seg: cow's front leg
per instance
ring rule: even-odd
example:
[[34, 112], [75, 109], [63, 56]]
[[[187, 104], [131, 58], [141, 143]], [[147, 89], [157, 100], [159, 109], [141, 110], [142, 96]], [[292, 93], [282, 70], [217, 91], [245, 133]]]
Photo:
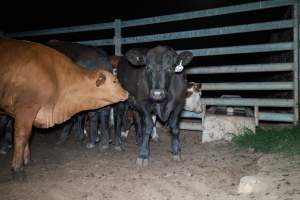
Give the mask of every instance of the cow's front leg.
[[31, 134], [33, 122], [38, 110], [38, 107], [31, 107], [33, 108], [28, 108], [22, 109], [17, 111], [15, 119], [14, 132], [14, 150], [12, 164], [12, 168], [13, 178], [19, 180], [25, 180], [24, 164], [28, 164], [30, 156], [29, 145], [29, 139]]
[[142, 122], [142, 133], [143, 131], [142, 137], [142, 141], [140, 145], [139, 146], [139, 152], [137, 160], [137, 165], [142, 166], [148, 166], [149, 160], [149, 152], [150, 154], [149, 146], [149, 142], [150, 136], [152, 132], [153, 128], [153, 123], [152, 116], [150, 110], [147, 110], [150, 108], [146, 108], [146, 105], [144, 109], [143, 107]]
[[176, 161], [179, 161], [181, 158], [181, 154], [180, 156], [181, 150], [181, 145], [179, 137], [179, 118], [182, 108], [182, 106], [178, 106], [171, 115], [168, 123], [171, 130], [171, 143], [172, 159]]

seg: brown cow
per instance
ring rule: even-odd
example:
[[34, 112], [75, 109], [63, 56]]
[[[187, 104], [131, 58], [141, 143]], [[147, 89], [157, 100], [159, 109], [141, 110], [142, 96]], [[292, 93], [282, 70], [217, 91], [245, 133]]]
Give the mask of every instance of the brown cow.
[[15, 118], [14, 129], [14, 151], [12, 165], [13, 174], [19, 178], [24, 176], [23, 164], [27, 165], [30, 159], [29, 140], [31, 133], [32, 125], [41, 128], [47, 128], [63, 122], [67, 120], [76, 113], [85, 110], [100, 108], [113, 103], [126, 100], [129, 94], [120, 86], [115, 77], [109, 72], [102, 70], [98, 70], [91, 72], [84, 70], [58, 51], [37, 43], [26, 41], [21, 41], [10, 39], [0, 39], [0, 112], [11, 116]]

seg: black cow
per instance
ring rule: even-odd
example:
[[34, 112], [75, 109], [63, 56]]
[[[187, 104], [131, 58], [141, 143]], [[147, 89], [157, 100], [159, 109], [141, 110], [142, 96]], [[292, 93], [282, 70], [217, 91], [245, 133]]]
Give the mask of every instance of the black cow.
[[[138, 153], [137, 164], [143, 166], [148, 165], [149, 153], [149, 139], [153, 129], [152, 115], [156, 115], [160, 121], [166, 124], [171, 130], [172, 142], [171, 147], [174, 160], [180, 160], [181, 147], [179, 137], [179, 124], [178, 120], [185, 103], [187, 83], [185, 73], [182, 71], [184, 66], [188, 64], [192, 60], [193, 56], [191, 52], [186, 51], [178, 54], [171, 48], [164, 46], [158, 46], [151, 49], [135, 49], [129, 50], [126, 54], [126, 58], [121, 58], [119, 62], [118, 71], [118, 78], [122, 85], [130, 94], [128, 102], [129, 106], [134, 112], [134, 117], [137, 122], [136, 130], [139, 138], [138, 143], [139, 148]], [[126, 107], [123, 103], [119, 103], [116, 112], [117, 121], [122, 121], [126, 112]], [[117, 131], [121, 131], [117, 123]]]
[[[84, 68], [92, 71], [98, 69], [96, 68], [101, 68], [106, 70], [112, 72], [112, 66], [109, 60], [107, 53], [99, 47], [92, 46], [69, 42], [60, 41], [56, 40], [50, 40], [46, 45], [59, 51], [64, 54], [70, 58], [75, 62]], [[104, 149], [108, 148], [109, 140], [109, 124], [108, 124], [110, 112], [110, 107], [109, 106], [96, 110], [88, 111], [87, 113], [89, 120], [89, 142], [87, 145], [88, 148], [91, 148], [95, 146], [98, 126], [98, 121], [100, 122], [101, 142], [102, 148]], [[80, 113], [73, 118], [76, 123], [76, 125], [79, 137], [80, 139], [83, 135], [84, 129], [84, 125], [83, 121], [86, 118]], [[61, 141], [65, 140], [70, 132], [72, 125], [72, 121], [69, 120], [65, 126], [62, 134]]]

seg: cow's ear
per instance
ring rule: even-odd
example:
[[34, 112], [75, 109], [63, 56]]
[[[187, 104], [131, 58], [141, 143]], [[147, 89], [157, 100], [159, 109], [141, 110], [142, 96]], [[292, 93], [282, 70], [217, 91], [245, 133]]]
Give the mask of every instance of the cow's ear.
[[182, 65], [185, 66], [189, 64], [193, 58], [193, 54], [189, 51], [184, 51], [180, 53], [177, 58], [177, 62], [179, 65], [180, 61]]
[[132, 49], [128, 51], [127, 51], [125, 55], [128, 61], [132, 64], [137, 66], [144, 65], [146, 64], [145, 59], [147, 50], [145, 49], [133, 48], [135, 49]]
[[103, 73], [99, 72], [96, 80], [96, 86], [98, 87], [104, 84], [106, 80], [106, 77]]
[[109, 61], [111, 64], [113, 68], [117, 68], [118, 65], [121, 58], [121, 56], [109, 56]]

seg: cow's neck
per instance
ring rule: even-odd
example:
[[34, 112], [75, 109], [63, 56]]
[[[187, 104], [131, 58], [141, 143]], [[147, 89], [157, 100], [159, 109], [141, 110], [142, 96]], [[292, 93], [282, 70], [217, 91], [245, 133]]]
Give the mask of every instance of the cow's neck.
[[87, 94], [83, 92], [82, 88], [86, 88], [88, 91], [88, 86], [83, 85], [88, 82], [87, 81], [88, 72], [80, 69], [75, 70], [71, 70], [66, 73], [68, 76], [63, 78], [63, 82], [59, 83], [60, 88], [58, 98], [55, 105], [54, 111], [54, 115], [55, 123], [61, 123], [67, 120], [72, 116], [77, 113], [84, 110], [92, 109], [95, 103], [87, 101], [89, 100], [85, 95]]

